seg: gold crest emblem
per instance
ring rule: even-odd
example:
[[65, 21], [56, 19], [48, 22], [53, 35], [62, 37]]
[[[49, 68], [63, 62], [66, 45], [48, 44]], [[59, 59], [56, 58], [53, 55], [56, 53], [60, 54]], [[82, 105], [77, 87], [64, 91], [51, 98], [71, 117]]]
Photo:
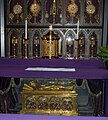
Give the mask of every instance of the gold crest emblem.
[[96, 9], [95, 7], [90, 0], [87, 1], [86, 12], [89, 14], [94, 14]]
[[95, 12], [95, 6], [93, 5], [88, 5], [86, 8], [86, 12], [89, 14], [94, 14]]
[[34, 3], [32, 5], [31, 3], [30, 10], [33, 14], [33, 16], [37, 16], [40, 10], [40, 5], [35, 1], [37, 0], [34, 0]]
[[19, 14], [22, 12], [22, 6], [21, 5], [17, 3], [13, 8], [13, 12], [18, 15]]
[[74, 0], [71, 0], [71, 3], [67, 5], [67, 11], [70, 15], [70, 16], [74, 17], [72, 16], [76, 16], [74, 15], [78, 12], [78, 8], [77, 3], [76, 5]]

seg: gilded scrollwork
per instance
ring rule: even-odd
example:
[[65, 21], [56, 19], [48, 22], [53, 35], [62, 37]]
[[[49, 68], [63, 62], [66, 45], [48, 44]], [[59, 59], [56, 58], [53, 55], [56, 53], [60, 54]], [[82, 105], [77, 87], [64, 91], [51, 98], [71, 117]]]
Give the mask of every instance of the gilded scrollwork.
[[79, 17], [80, 8], [80, 4], [79, 0], [78, 1], [74, 0], [69, 0], [66, 6], [66, 10], [67, 14], [66, 16], [67, 22], [72, 23], [76, 23], [77, 20], [78, 22], [78, 20], [80, 16]]
[[21, 113], [31, 113], [35, 114], [33, 113], [39, 114], [37, 113], [42, 114], [42, 113], [46, 114], [50, 114], [67, 115], [78, 115], [77, 106], [77, 101], [76, 103], [77, 97], [77, 96], [76, 92], [68, 91], [69, 90], [61, 91], [49, 91], [51, 90], [47, 91], [48, 90], [44, 91], [39, 90], [31, 91], [25, 90], [27, 91], [23, 91], [22, 94], [23, 101], [22, 102], [22, 108]]
[[22, 11], [22, 7], [18, 2], [13, 8], [13, 12], [17, 15], [19, 15]]
[[92, 4], [88, 5], [86, 8], [86, 12], [89, 14], [94, 14], [95, 10], [95, 6]]
[[41, 22], [41, 17], [40, 12], [41, 14], [41, 3], [37, 0], [32, 0], [34, 1], [29, 1], [28, 4], [28, 14], [27, 12], [28, 16], [28, 20], [33, 23], [36, 23]]
[[31, 3], [30, 10], [33, 14], [33, 16], [37, 16], [39, 12], [41, 7], [40, 6], [37, 2], [38, 1], [34, 0], [34, 3], [32, 5]]
[[73, 107], [73, 105], [72, 98], [70, 97], [64, 97], [62, 100], [62, 110], [65, 111], [65, 110], [72, 111]]
[[87, 0], [85, 2], [85, 22], [88, 23], [92, 24], [95, 23], [99, 23], [99, 10], [100, 12], [99, 5], [99, 1]]
[[22, 6], [18, 3], [14, 5], [13, 10], [14, 14], [17, 16], [17, 24], [19, 22], [19, 18], [18, 20], [20, 14], [22, 13]]
[[9, 20], [8, 23], [11, 24], [15, 23], [19, 24], [23, 22], [23, 14], [24, 16], [23, 9], [23, 1], [17, 1], [19, 0], [13, 1], [15, 0], [9, 0], [8, 3], [8, 13], [7, 11]]
[[31, 95], [29, 97], [28, 95], [25, 101], [25, 107], [27, 110], [32, 109], [36, 109], [36, 97]]
[[78, 8], [77, 4], [75, 4], [74, 0], [71, 0], [71, 4], [67, 5], [67, 11], [69, 12], [70, 16], [73, 16], [71, 17], [76, 16], [74, 15], [78, 12]]
[[47, 110], [48, 108], [48, 98], [43, 96], [40, 96], [38, 99], [38, 109], [43, 110]]
[[[11, 12], [9, 15], [9, 19], [12, 21], [14, 17], [14, 16]], [[10, 24], [10, 21], [9, 22]]]
[[31, 81], [27, 83], [24, 83], [23, 90], [26, 91], [26, 90], [29, 91], [36, 91], [34, 90], [43, 91], [58, 91], [59, 90], [60, 91], [65, 90], [69, 91], [73, 91], [74, 94], [76, 87], [75, 81], [63, 82], [63, 81], [58, 83], [57, 85], [56, 83], [57, 81], [52, 83], [52, 81], [49, 81], [48, 84], [40, 84], [36, 82], [32, 81]]
[[50, 98], [50, 109], [53, 110], [60, 110], [60, 99], [61, 98], [57, 97], [54, 96]]

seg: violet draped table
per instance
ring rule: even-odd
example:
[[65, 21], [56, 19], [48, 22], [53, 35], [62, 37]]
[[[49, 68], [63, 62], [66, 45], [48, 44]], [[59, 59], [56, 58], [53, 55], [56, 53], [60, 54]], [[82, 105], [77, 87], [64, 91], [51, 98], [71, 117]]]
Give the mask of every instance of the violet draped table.
[[[62, 78], [79, 79], [108, 79], [108, 70], [106, 70], [104, 65], [102, 61], [103, 60], [76, 60], [58, 59], [29, 59], [11, 58], [0, 58], [0, 76], [3, 77], [7, 77], [24, 78]], [[53, 71], [26, 71], [25, 69], [29, 67], [41, 67], [58, 68], [75, 68], [75, 72], [69, 72]]]
[[[86, 79], [95, 80], [93, 79], [107, 80], [108, 78], [108, 70], [106, 70], [102, 60], [100, 59], [96, 60], [76, 60], [58, 59], [30, 59], [12, 58], [0, 58], [0, 76], [2, 77], [6, 77], [23, 78], [56, 78], [60, 79], [61, 78], [78, 79]], [[107, 120], [108, 118], [104, 117], [105, 118], [93, 117], [65, 117], [53, 116], [55, 117], [47, 116], [43, 117], [38, 115], [34, 116], [18, 115], [6, 115], [1, 114], [0, 116], [0, 120], [18, 120], [16, 119], [27, 120], [34, 119], [38, 120], [47, 119], [45, 120], [52, 119], [73, 119], [78, 120], [93, 119], [95, 120], [100, 119]], [[58, 68], [75, 68], [75, 72], [71, 72], [51, 71], [26, 71], [25, 69], [29, 67], [41, 67]], [[106, 94], [106, 98], [105, 109], [106, 115], [108, 115], [108, 104], [107, 102], [108, 98], [108, 94]]]
[[108, 118], [106, 117], [90, 117], [76, 116], [72, 117], [74, 116], [57, 116], [43, 115], [28, 115], [14, 114], [1, 114], [0, 116], [0, 120], [108, 120]]

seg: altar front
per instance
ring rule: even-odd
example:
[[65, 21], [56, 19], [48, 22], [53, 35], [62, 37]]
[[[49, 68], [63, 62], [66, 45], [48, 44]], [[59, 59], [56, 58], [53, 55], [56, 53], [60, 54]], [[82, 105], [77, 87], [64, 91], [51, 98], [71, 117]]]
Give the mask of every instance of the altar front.
[[[106, 70], [104, 65], [102, 59], [97, 59], [85, 60], [81, 60], [57, 59], [31, 59], [13, 58], [0, 58], [0, 76], [3, 77], [23, 78], [59, 78], [57, 79], [61, 78], [76, 79], [108, 79], [108, 71]], [[63, 71], [65, 72], [59, 71], [29, 71], [25, 70], [29, 67], [36, 68], [36, 67], [53, 68], [75, 68], [75, 71]]]
[[44, 120], [42, 119], [49, 120], [56, 120], [54, 119], [59, 120], [88, 120], [86, 119], [91, 120], [91, 119], [94, 120], [107, 120], [108, 118], [106, 117], [89, 117], [91, 116], [87, 117], [81, 116], [83, 117], [79, 116], [73, 116], [75, 117], [71, 116], [55, 116], [41, 115], [25, 115], [11, 114], [6, 114], [8, 115], [4, 114], [1, 114], [0, 116], [0, 120], [20, 120], [18, 119], [23, 120], [33, 120], [31, 119], [36, 120]]
[[[57, 79], [59, 79], [59, 82], [63, 80], [66, 82], [69, 80], [77, 79], [77, 82], [85, 79], [89, 81], [89, 84], [95, 83], [98, 79], [99, 80], [101, 81], [95, 86], [97, 90], [96, 93], [98, 90], [99, 84], [101, 84], [103, 80], [107, 82], [108, 76], [108, 71], [106, 70], [102, 60], [101, 59], [81, 60], [54, 59], [34, 59], [10, 58], [0, 58], [0, 74], [1, 78], [7, 78], [7, 81], [6, 79], [2, 79], [2, 84], [4, 83], [5, 86], [8, 81], [9, 86], [11, 86], [12, 81], [13, 80], [9, 78], [13, 78], [14, 84], [18, 85], [19, 83], [20, 85], [20, 79], [18, 78], [29, 79], [37, 79], [40, 81], [43, 79], [52, 80], [50, 83]], [[43, 68], [62, 68], [75, 69], [75, 71], [41, 71], [29, 71], [25, 70], [30, 67], [33, 68], [38, 68], [36, 67]], [[108, 95], [106, 94], [105, 98], [106, 100], [104, 109], [106, 110], [105, 112], [107, 115], [108, 111], [108, 106], [107, 101]], [[67, 102], [74, 102], [69, 100], [74, 98], [73, 97], [71, 98], [70, 99], [69, 93], [69, 92], [65, 94], [64, 97], [69, 97], [68, 100], [67, 98], [63, 101], [69, 101]], [[4, 95], [4, 94], [8, 88], [9, 87], [3, 88], [1, 87], [0, 86], [2, 95]], [[74, 97], [78, 97], [76, 93], [70, 93], [71, 96], [73, 94]], [[49, 95], [48, 93], [46, 94], [52, 97], [52, 99], [54, 94], [55, 94], [55, 90], [54, 93], [51, 94]], [[62, 94], [56, 94], [57, 100], [58, 98], [57, 96], [62, 96]], [[36, 91], [39, 97], [44, 94], [43, 93], [39, 95], [37, 91]], [[29, 96], [29, 92], [28, 94], [26, 90], [24, 94], [24, 96], [26, 92]], [[76, 109], [78, 107], [74, 107], [76, 111]], [[75, 115], [78, 115], [78, 113], [76, 114], [75, 112]], [[54, 109], [54, 107], [50, 108], [53, 109]], [[62, 89], [63, 91], [63, 88], [59, 88]], [[65, 89], [64, 94], [66, 91]], [[33, 91], [32, 94], [34, 94]], [[71, 109], [71, 108], [72, 107], [68, 108]], [[58, 88], [60, 87], [59, 85]], [[107, 87], [106, 90], [107, 92]], [[43, 91], [46, 92], [48, 91]], [[75, 106], [75, 101], [74, 104]], [[23, 108], [25, 109], [24, 106]], [[54, 86], [53, 88], [55, 88]], [[69, 88], [68, 89], [69, 91]], [[59, 91], [60, 93], [60, 90]]]

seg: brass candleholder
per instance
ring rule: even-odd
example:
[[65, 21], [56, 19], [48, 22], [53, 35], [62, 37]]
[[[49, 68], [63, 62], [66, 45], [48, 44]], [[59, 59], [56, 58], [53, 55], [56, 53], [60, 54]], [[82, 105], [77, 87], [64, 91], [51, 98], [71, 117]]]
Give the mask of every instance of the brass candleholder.
[[75, 39], [75, 47], [74, 58], [77, 59], [78, 59], [78, 45], [79, 39]]
[[18, 42], [18, 38], [17, 40], [16, 36], [13, 36], [12, 40], [13, 48], [13, 57], [16, 57], [16, 46]]
[[24, 58], [28, 59], [26, 58], [28, 58], [28, 53], [27, 55], [28, 51], [28, 47], [29, 41], [28, 39], [23, 39], [24, 49]]

